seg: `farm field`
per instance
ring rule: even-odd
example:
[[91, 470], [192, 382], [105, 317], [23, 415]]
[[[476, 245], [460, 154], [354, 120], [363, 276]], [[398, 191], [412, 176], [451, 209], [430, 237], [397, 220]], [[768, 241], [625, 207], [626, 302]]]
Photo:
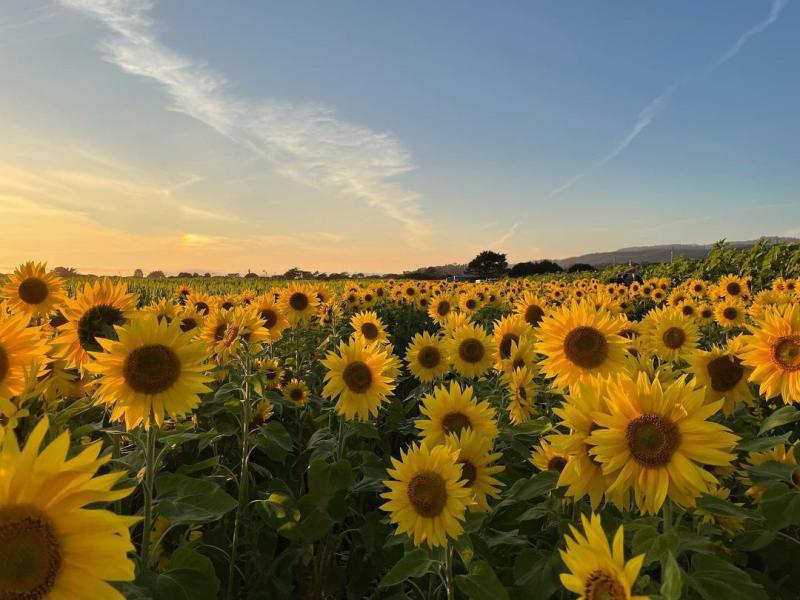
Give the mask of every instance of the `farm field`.
[[800, 290], [797, 244], [735, 252], [718, 248], [707, 261], [681, 261], [650, 267], [640, 282], [614, 283], [610, 272], [464, 282], [375, 279], [327, 282], [248, 279], [160, 279], [58, 278], [41, 263], [24, 263], [0, 283], [0, 598], [195, 598], [588, 599], [794, 599], [800, 597], [797, 557], [800, 546]]

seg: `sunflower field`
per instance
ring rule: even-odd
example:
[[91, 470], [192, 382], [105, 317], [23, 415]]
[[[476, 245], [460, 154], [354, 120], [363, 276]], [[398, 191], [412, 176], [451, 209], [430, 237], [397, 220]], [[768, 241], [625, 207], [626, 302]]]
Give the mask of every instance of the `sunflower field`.
[[376, 599], [795, 600], [800, 597], [800, 284], [798, 253], [759, 247], [744, 258], [720, 246], [708, 261], [680, 261], [653, 268], [642, 282], [610, 283], [607, 274], [460, 282], [375, 279], [333, 282], [214, 279], [59, 278], [38, 262], [24, 263], [0, 282], [0, 600], [77, 599]]

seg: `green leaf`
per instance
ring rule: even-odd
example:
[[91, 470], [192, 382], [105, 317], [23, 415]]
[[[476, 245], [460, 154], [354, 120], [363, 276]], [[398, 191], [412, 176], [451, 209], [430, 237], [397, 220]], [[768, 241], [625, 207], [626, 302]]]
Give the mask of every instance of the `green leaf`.
[[190, 570], [195, 571], [202, 575], [207, 580], [207, 584], [213, 587], [215, 595], [219, 587], [219, 580], [217, 576], [212, 562], [210, 558], [200, 553], [188, 543], [181, 546], [170, 556], [169, 563], [170, 570]]
[[542, 600], [549, 599], [556, 590], [560, 588], [558, 573], [560, 562], [557, 553], [547, 552], [532, 548], [526, 548], [518, 554], [513, 567], [513, 573], [515, 585], [524, 589], [528, 600]]
[[498, 506], [508, 505], [520, 501], [524, 501], [543, 496], [553, 490], [559, 477], [559, 473], [555, 471], [543, 471], [533, 475], [529, 479], [516, 482], [509, 491], [506, 498]]
[[409, 552], [401, 559], [395, 565], [381, 580], [378, 587], [383, 588], [399, 584], [408, 579], [420, 577], [432, 571], [435, 562], [430, 557], [428, 552], [422, 548], [418, 548]]
[[734, 504], [711, 495], [704, 493], [698, 501], [697, 506], [710, 514], [719, 516], [745, 519], [752, 518], [756, 516], [752, 511], [745, 509]]
[[463, 592], [470, 600], [508, 600], [509, 596], [505, 588], [490, 565], [483, 561], [475, 561], [470, 566], [467, 575], [459, 575], [455, 577], [456, 584], [459, 590]]
[[764, 419], [758, 433], [760, 435], [777, 427], [798, 421], [800, 421], [800, 411], [792, 405], [787, 405], [780, 408]]
[[634, 535], [633, 540], [633, 553], [636, 555], [644, 553], [646, 555], [644, 563], [645, 567], [655, 562], [665, 562], [668, 553], [677, 554], [679, 543], [678, 533], [672, 529], [660, 535], [658, 531], [654, 526], [646, 526], [637, 531]]
[[237, 506], [237, 501], [221, 489], [215, 482], [205, 479], [198, 479], [175, 473], [161, 473], [156, 480], [157, 497], [159, 512], [174, 524], [183, 523], [201, 523], [215, 521]]
[[293, 447], [293, 442], [291, 436], [282, 423], [275, 421], [270, 421], [259, 429], [257, 441], [259, 447], [264, 450], [268, 457], [277, 462], [283, 462], [291, 451]]
[[468, 569], [475, 553], [470, 537], [467, 534], [463, 534], [455, 540], [454, 547], [466, 568], [467, 567]]
[[754, 483], [763, 484], [772, 484], [778, 482], [784, 482], [788, 483], [792, 482], [794, 473], [798, 469], [797, 465], [786, 464], [773, 460], [748, 468], [748, 474]]
[[199, 576], [198, 571], [186, 569], [176, 569], [158, 575], [155, 580], [154, 591], [154, 600], [215, 600], [217, 596], [217, 591], [204, 576]]
[[669, 551], [666, 556], [666, 560], [662, 564], [662, 575], [661, 579], [662, 583], [660, 591], [665, 600], [678, 600], [681, 598], [682, 582], [682, 572], [673, 554]]
[[712, 555], [697, 554], [692, 557], [692, 572], [687, 576], [689, 587], [696, 591], [705, 600], [769, 600], [763, 587], [753, 582], [748, 574], [728, 561]]
[[766, 518], [766, 524], [770, 529], [779, 530], [794, 525], [800, 524], [800, 492], [790, 489], [782, 483], [770, 485], [764, 492], [758, 510]]
[[773, 447], [787, 443], [792, 434], [790, 431], [782, 435], [760, 438], [755, 438], [748, 440], [742, 442], [736, 446], [736, 450], [743, 452], [756, 452], [773, 448]]

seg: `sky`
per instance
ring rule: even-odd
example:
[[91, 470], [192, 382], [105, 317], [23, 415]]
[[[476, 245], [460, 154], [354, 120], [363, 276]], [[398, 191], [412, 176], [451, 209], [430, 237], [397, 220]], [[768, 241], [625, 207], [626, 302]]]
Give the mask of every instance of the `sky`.
[[293, 266], [308, 270], [380, 273], [469, 260], [484, 248], [506, 253], [511, 263], [642, 245], [755, 239], [763, 235], [800, 236], [800, 0], [421, 1], [369, 2], [352, 0], [293, 2], [182, 0], [3, 0], [0, 9], [0, 272], [29, 259], [78, 268], [82, 272], [121, 274], [142, 270], [280, 273]]

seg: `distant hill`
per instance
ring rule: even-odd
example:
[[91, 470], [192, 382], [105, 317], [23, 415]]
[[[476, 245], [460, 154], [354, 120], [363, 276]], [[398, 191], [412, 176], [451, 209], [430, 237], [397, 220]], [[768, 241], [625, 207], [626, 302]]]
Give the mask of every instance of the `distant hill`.
[[[672, 257], [682, 256], [691, 259], [706, 259], [712, 247], [711, 244], [673, 244], [622, 248], [614, 251], [593, 253], [560, 259], [554, 261], [566, 268], [576, 263], [586, 263], [601, 268], [611, 265], [632, 263], [641, 264], [669, 262]], [[754, 245], [758, 240], [729, 242], [731, 247], [745, 249]], [[799, 238], [773, 237], [767, 238], [772, 243], [799, 242]]]

